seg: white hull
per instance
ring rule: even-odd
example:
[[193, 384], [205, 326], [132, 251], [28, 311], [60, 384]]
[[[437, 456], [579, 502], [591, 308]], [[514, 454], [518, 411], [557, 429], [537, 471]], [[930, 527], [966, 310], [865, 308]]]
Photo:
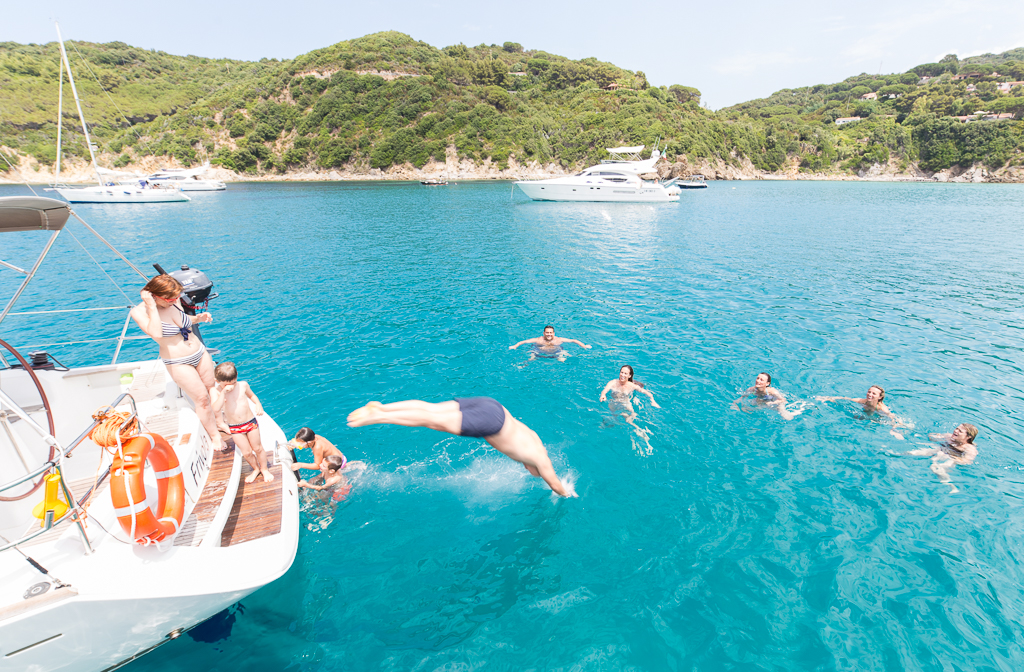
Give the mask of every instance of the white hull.
[[558, 178], [554, 180], [516, 182], [516, 184], [530, 199], [542, 201], [609, 202], [671, 202], [679, 200], [679, 193], [654, 182], [640, 186], [628, 185], [616, 185], [570, 184], [559, 181], [567, 178]]
[[142, 189], [137, 187], [118, 185], [106, 187], [60, 188], [55, 189], [62, 197], [70, 203], [152, 203], [185, 202], [191, 200], [178, 189]]
[[[239, 482], [244, 469], [239, 452], [215, 455], [192, 407], [158, 360], [93, 367], [68, 371], [35, 371], [57, 413], [56, 438], [65, 446], [87, 426], [88, 415], [127, 388], [136, 400], [145, 428], [167, 437], [182, 464], [187, 500], [181, 532], [162, 548], [130, 544], [115, 517], [107, 480], [101, 482], [89, 505], [85, 528], [94, 552], [88, 555], [76, 525], [67, 523], [20, 547], [74, 592], [50, 586], [42, 595], [25, 599], [27, 589], [49, 580], [14, 550], [0, 553], [0, 670], [99, 672], [134, 658], [171, 639], [283, 575], [294, 561], [299, 533], [299, 495], [283, 430], [267, 415], [258, 416], [263, 445], [272, 461], [280, 466], [280, 527], [257, 536], [237, 532], [246, 524], [262, 525], [267, 516], [231, 519], [232, 508], [250, 497]], [[73, 491], [92, 484], [110, 459], [88, 439], [77, 447], [63, 468]], [[0, 532], [9, 539], [19, 538], [27, 529], [38, 529], [38, 521], [30, 516], [31, 507], [43, 498], [41, 491], [22, 501], [0, 505]], [[35, 391], [24, 370], [4, 371], [4, 392], [32, 400]], [[0, 481], [26, 472], [0, 436]], [[148, 468], [146, 491], [152, 497], [157, 487]], [[27, 457], [45, 461], [41, 447]], [[12, 426], [23, 432], [23, 421]]]
[[226, 184], [220, 181], [204, 180], [187, 180], [176, 183], [182, 191], [186, 191], [190, 192], [197, 191], [219, 191], [226, 190]]

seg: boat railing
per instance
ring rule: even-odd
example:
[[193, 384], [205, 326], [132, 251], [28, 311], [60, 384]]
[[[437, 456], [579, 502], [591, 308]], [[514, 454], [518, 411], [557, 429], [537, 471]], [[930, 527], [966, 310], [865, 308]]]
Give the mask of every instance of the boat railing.
[[[116, 364], [125, 341], [149, 339], [147, 335], [128, 336], [127, 331], [131, 321], [130, 311], [134, 306], [109, 306], [107, 307], [83, 308], [12, 312], [6, 315], [11, 316], [53, 315], [72, 313], [82, 313], [108, 311], [126, 311], [125, 317], [121, 325], [121, 331], [118, 337], [90, 339], [63, 342], [39, 343], [23, 346], [18, 346], [20, 350], [30, 352], [35, 349], [76, 345], [84, 345], [115, 342], [116, 344], [110, 364]], [[0, 351], [0, 363], [8, 368], [12, 366]]]
[[[27, 412], [16, 403], [4, 392], [0, 390], [0, 411], [8, 410], [16, 415], [38, 434], [43, 442], [54, 448], [54, 456], [35, 469], [24, 475], [0, 486], [0, 493], [13, 489], [49, 471], [58, 474], [60, 486], [69, 508], [62, 516], [56, 518], [53, 510], [46, 510], [40, 529], [31, 532], [14, 541], [8, 541], [5, 537], [6, 544], [0, 547], [1, 552], [17, 547], [68, 521], [74, 522], [77, 526], [87, 553], [92, 553], [92, 546], [84, 526], [82, 514], [96, 484], [79, 500], [76, 500], [64, 477], [63, 462], [81, 442], [86, 439], [102, 420], [95, 419], [79, 436], [66, 446], [62, 447], [56, 439], [30, 417]], [[126, 392], [119, 395], [109, 407], [116, 408], [126, 399], [130, 402], [131, 413], [118, 429], [117, 436], [132, 422], [137, 419], [137, 410], [134, 398]], [[107, 475], [105, 474], [97, 480], [97, 485]]]

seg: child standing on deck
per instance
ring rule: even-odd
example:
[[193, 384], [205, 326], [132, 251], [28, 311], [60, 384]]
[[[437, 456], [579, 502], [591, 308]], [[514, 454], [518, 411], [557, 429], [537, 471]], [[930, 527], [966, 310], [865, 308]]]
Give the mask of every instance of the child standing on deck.
[[237, 380], [237, 369], [232, 362], [221, 362], [214, 370], [216, 385], [211, 391], [213, 410], [221, 431], [230, 435], [243, 457], [254, 470], [244, 481], [252, 484], [261, 473], [266, 482], [273, 481], [274, 477], [268, 468], [266, 454], [261, 444], [258, 424], [249, 404], [250, 399], [256, 410], [256, 415], [263, 415], [263, 409], [259, 400], [246, 382]]

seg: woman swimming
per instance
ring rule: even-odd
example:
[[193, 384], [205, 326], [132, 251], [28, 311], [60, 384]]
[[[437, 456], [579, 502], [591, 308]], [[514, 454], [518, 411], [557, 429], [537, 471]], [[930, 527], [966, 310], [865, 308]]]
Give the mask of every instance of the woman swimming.
[[791, 412], [786, 408], [786, 398], [782, 392], [771, 386], [771, 375], [765, 372], [757, 374], [754, 387], [748, 388], [731, 406], [738, 410], [744, 398], [751, 397], [756, 403], [774, 408], [779, 412], [780, 416], [787, 420], [793, 419], [797, 413]]
[[850, 401], [861, 405], [866, 417], [876, 414], [894, 422], [890, 434], [902, 440], [904, 435], [896, 430], [900, 428], [912, 427], [913, 424], [899, 419], [887, 406], [884, 402], [885, 392], [881, 386], [873, 385], [866, 392], [864, 398], [855, 398], [836, 396], [816, 396], [816, 400], [824, 402], [841, 401]]
[[171, 378], [191, 399], [195, 405], [195, 412], [211, 440], [220, 444], [222, 450], [229, 448], [218, 430], [212, 406], [210, 391], [216, 384], [212, 358], [198, 336], [193, 333], [192, 327], [194, 323], [208, 323], [213, 321], [209, 312], [190, 317], [183, 309], [180, 301], [183, 285], [170, 275], [162, 274], [151, 279], [139, 293], [143, 301], [131, 310], [131, 316], [145, 333], [158, 343], [160, 356]]
[[620, 412], [628, 423], [633, 424], [636, 414], [631, 402], [633, 392], [638, 391], [648, 396], [654, 408], [661, 408], [655, 400], [652, 393], [644, 388], [643, 385], [635, 382], [633, 368], [629, 365], [625, 365], [620, 368], [619, 377], [608, 382], [602, 391], [598, 401], [607, 402], [607, 396], [610, 391], [613, 399], [609, 404], [609, 410]]

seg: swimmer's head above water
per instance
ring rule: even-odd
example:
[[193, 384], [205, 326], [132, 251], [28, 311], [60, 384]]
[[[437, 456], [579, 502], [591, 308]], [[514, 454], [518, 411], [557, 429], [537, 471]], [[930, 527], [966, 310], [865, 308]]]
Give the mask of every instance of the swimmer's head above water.
[[767, 387], [771, 385], [772, 378], [770, 374], [766, 372], [762, 372], [757, 375], [755, 382], [755, 388], [761, 391], [767, 389]]
[[312, 443], [316, 440], [316, 435], [312, 429], [308, 427], [303, 427], [295, 434], [295, 440], [307, 445]]
[[543, 339], [549, 342], [554, 340], [555, 334], [553, 326], [548, 325], [544, 327], [543, 334]]
[[620, 370], [619, 378], [620, 382], [633, 382], [634, 374], [633, 368], [629, 365], [623, 365]]
[[951, 437], [951, 442], [955, 445], [960, 445], [966, 443], [973, 443], [978, 435], [979, 431], [977, 427], [971, 424], [966, 423], [962, 423], [953, 430]]
[[885, 392], [883, 388], [877, 385], [873, 385], [866, 391], [865, 397], [866, 401], [871, 404], [876, 404], [885, 400]]

